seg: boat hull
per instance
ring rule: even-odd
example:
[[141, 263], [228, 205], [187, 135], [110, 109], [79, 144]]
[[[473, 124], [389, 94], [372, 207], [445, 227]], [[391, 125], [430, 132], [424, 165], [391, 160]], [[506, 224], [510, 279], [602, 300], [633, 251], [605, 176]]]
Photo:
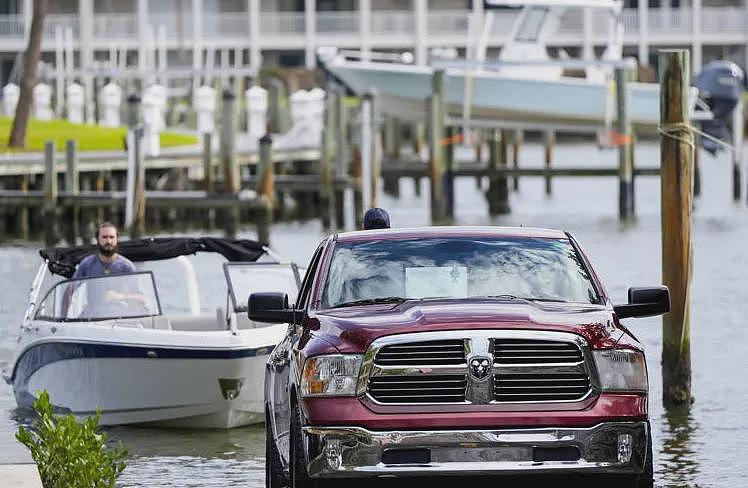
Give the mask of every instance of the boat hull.
[[[21, 407], [31, 407], [37, 392], [47, 390], [55, 406], [82, 418], [101, 412], [100, 425], [140, 424], [154, 426], [188, 428], [230, 428], [264, 422], [263, 389], [265, 362], [275, 343], [241, 347], [233, 346], [224, 348], [174, 347], [159, 345], [126, 345], [108, 342], [78, 341], [67, 339], [59, 341], [46, 339], [27, 346], [17, 359], [12, 380], [17, 403]], [[274, 326], [281, 334], [284, 326]]]
[[[456, 119], [463, 116], [465, 100], [469, 102], [471, 119], [498, 122], [516, 128], [535, 128], [552, 127], [596, 130], [616, 119], [615, 85], [566, 77], [555, 80], [512, 77], [489, 71], [468, 71], [460, 69], [447, 69], [445, 82], [447, 113]], [[361, 94], [374, 90], [381, 110], [398, 118], [416, 121], [423, 120], [429, 109], [429, 98], [432, 93], [433, 68], [422, 66], [396, 65], [384, 63], [338, 61], [326, 65], [327, 70], [356, 93]], [[629, 118], [638, 129], [655, 130], [660, 120], [659, 99], [659, 88], [658, 84], [630, 82], [628, 86]], [[692, 88], [692, 97], [695, 103], [697, 91]]]

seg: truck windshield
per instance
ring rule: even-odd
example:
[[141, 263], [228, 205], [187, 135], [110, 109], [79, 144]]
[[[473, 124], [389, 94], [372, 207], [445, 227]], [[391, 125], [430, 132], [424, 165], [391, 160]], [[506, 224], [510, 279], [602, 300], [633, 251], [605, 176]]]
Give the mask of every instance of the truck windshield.
[[600, 299], [588, 272], [571, 243], [565, 239], [533, 238], [516, 238], [460, 237], [456, 238], [441, 238], [340, 242], [336, 246], [321, 300], [322, 307], [334, 307], [364, 300], [374, 304], [379, 299], [388, 298], [391, 303], [396, 296], [403, 299], [491, 297], [586, 303], [600, 303]]

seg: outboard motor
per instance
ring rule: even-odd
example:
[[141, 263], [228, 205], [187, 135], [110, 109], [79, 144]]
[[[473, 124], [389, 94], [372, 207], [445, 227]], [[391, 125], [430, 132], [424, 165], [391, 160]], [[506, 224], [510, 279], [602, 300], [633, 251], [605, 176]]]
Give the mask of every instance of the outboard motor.
[[[723, 141], [730, 141], [731, 137], [727, 127], [731, 120], [732, 115], [746, 85], [745, 75], [742, 69], [733, 62], [725, 60], [717, 60], [706, 64], [698, 75], [695, 84], [699, 91], [700, 97], [706, 101], [713, 115], [713, 120], [706, 120], [701, 122], [702, 130], [707, 134]], [[713, 155], [722, 147], [717, 142], [703, 137], [702, 142], [702, 147]]]

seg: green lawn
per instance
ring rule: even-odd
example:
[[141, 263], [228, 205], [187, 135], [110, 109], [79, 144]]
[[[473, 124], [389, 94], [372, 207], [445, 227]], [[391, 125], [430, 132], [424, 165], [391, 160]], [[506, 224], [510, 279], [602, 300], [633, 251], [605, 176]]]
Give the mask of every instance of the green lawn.
[[[9, 149], [7, 145], [12, 125], [12, 119], [0, 116], [0, 152], [8, 152], [39, 151], [43, 150], [45, 142], [54, 140], [58, 150], [63, 150], [67, 139], [77, 139], [80, 151], [113, 150], [124, 149], [125, 128], [108, 128], [92, 125], [74, 124], [64, 120], [42, 121], [31, 119], [27, 132], [27, 147], [23, 149]], [[196, 144], [198, 141], [196, 137], [188, 135], [164, 132], [160, 136], [161, 146], [165, 147]]]

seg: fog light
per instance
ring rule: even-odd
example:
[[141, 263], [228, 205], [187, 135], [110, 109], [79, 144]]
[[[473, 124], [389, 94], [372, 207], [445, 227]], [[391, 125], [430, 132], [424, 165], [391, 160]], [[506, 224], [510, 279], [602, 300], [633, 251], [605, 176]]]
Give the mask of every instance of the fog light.
[[627, 463], [631, 460], [633, 444], [631, 434], [618, 434], [618, 446], [617, 450], [618, 460], [619, 463]]
[[339, 439], [328, 439], [325, 443], [324, 452], [325, 458], [329, 467], [333, 470], [337, 470], [341, 467], [342, 463], [342, 454], [341, 443]]

